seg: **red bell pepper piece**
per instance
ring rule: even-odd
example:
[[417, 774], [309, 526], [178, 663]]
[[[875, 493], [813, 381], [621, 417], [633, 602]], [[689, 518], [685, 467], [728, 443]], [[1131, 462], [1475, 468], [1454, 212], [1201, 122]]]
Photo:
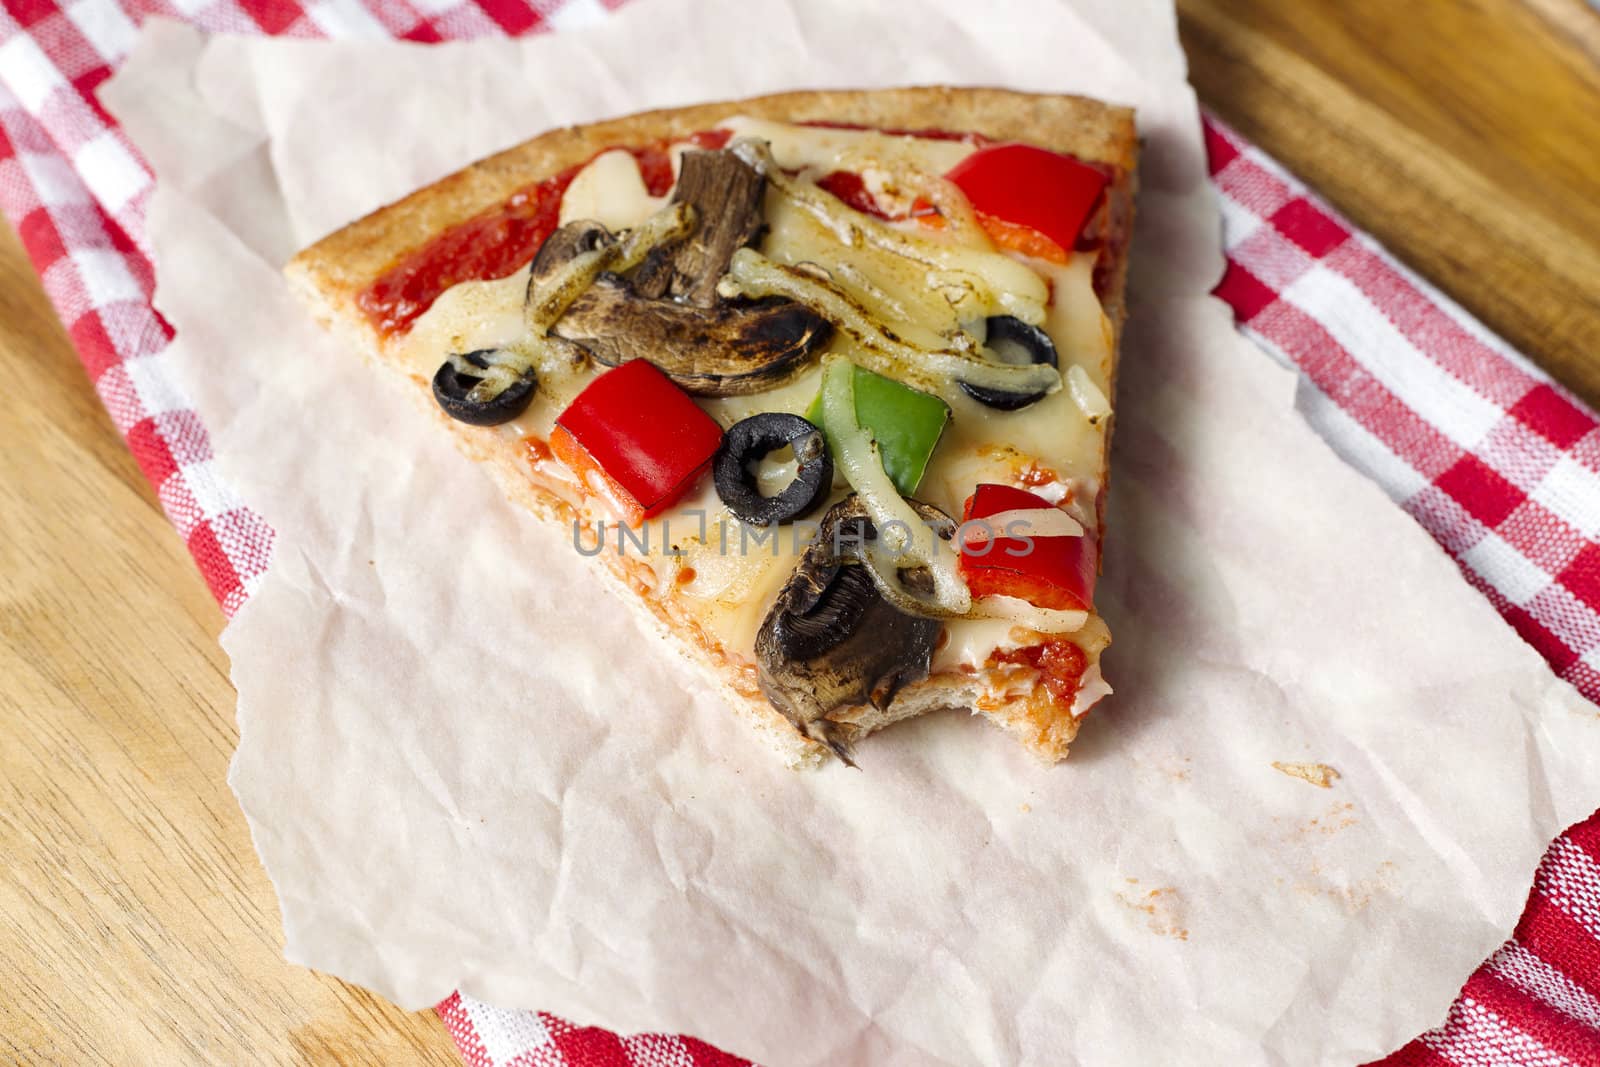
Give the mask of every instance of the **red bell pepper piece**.
[[[1066, 251], [1075, 248], [1083, 228], [1100, 202], [1109, 179], [1102, 169], [1070, 156], [1019, 143], [1006, 143], [980, 148], [952, 168], [945, 176], [964, 191], [985, 228], [999, 244], [1050, 259], [1066, 259]], [[1027, 228], [1055, 246], [1054, 250], [1025, 233], [1017, 233], [1017, 227]]]
[[851, 171], [835, 170], [817, 179], [817, 185], [856, 211], [887, 221], [901, 221], [907, 218], [915, 218], [924, 225], [934, 228], [943, 228], [944, 220], [932, 203], [920, 196], [914, 199], [909, 212], [897, 214], [885, 210], [867, 187], [861, 174]]
[[689, 491], [709, 465], [723, 436], [721, 427], [659, 369], [645, 360], [633, 360], [601, 374], [584, 389], [558, 418], [550, 439], [550, 449], [591, 487], [608, 494], [631, 527], [663, 511]]
[[[1034, 536], [1025, 529], [1017, 529], [1018, 537], [1005, 537], [1006, 529], [995, 529], [989, 540], [979, 526], [963, 529], [960, 567], [973, 596], [1004, 595], [1023, 599], [1045, 609], [1085, 610], [1091, 607], [1098, 566], [1098, 544], [1091, 532], [1078, 536]], [[963, 507], [963, 523], [986, 519], [1005, 512], [1055, 509], [1049, 501], [1023, 489], [988, 483], [979, 485]]]
[[834, 196], [853, 209], [880, 219], [893, 220], [893, 216], [881, 208], [873, 195], [867, 188], [861, 175], [855, 172], [835, 170], [817, 179], [817, 185]]

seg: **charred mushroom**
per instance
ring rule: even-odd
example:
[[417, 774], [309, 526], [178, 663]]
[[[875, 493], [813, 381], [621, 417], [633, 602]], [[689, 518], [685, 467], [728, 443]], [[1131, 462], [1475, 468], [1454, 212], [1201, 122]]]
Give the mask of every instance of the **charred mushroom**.
[[739, 396], [774, 388], [795, 377], [831, 335], [832, 325], [809, 309], [791, 302], [701, 307], [639, 297], [626, 282], [614, 275], [603, 275], [567, 310], [552, 332], [585, 348], [597, 362], [613, 367], [640, 357], [652, 362], [688, 392], [705, 396]]
[[[655, 248], [629, 279], [605, 273], [568, 307], [551, 332], [584, 348], [598, 362], [612, 367], [640, 357], [653, 363], [689, 392], [706, 396], [746, 395], [775, 387], [797, 375], [832, 334], [832, 324], [815, 312], [791, 301], [729, 302], [717, 297], [716, 288], [734, 252], [759, 235], [765, 178], [730, 152], [686, 152], [673, 200], [691, 206], [697, 224], [685, 239]], [[533, 262], [530, 291], [570, 259], [616, 239], [601, 224], [578, 220], [560, 228], [548, 238]]]
[[717, 304], [716, 287], [736, 250], [752, 243], [764, 228], [762, 209], [766, 178], [730, 151], [685, 151], [673, 195], [673, 201], [692, 204], [701, 222], [687, 239], [669, 248], [658, 249], [642, 264], [633, 282], [638, 294], [648, 299], [670, 298], [706, 309]]
[[[937, 620], [904, 614], [883, 598], [860, 552], [876, 533], [859, 499], [851, 494], [828, 511], [817, 536], [778, 595], [756, 636], [761, 688], [773, 705], [805, 736], [825, 743], [844, 761], [854, 766], [850, 745], [853, 729], [828, 717], [841, 709], [867, 704], [886, 709], [903, 686], [927, 676], [935, 643], [943, 625]], [[900, 579], [911, 586], [931, 581], [925, 571], [905, 571]], [[922, 504], [930, 519], [943, 513]]]
[[541, 282], [549, 278], [557, 268], [579, 255], [615, 241], [615, 236], [601, 223], [591, 220], [578, 220], [559, 227], [547, 237], [534, 257], [530, 270], [529, 293], [533, 292]]

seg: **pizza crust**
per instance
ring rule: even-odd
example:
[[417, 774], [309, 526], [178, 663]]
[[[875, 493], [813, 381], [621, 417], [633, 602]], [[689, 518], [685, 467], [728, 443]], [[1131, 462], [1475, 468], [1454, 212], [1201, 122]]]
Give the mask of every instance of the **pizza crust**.
[[[1107, 191], [1131, 223], [1137, 148], [1133, 111], [1084, 98], [989, 89], [923, 87], [868, 91], [806, 91], [657, 111], [550, 131], [458, 171], [337, 231], [296, 255], [284, 269], [291, 287], [324, 326], [352, 348], [405, 374], [420, 409], [452, 431], [463, 453], [487, 466], [510, 499], [547, 521], [568, 526], [580, 516], [559, 494], [537, 483], [519, 450], [501, 435], [487, 434], [446, 417], [432, 400], [429, 384], [389, 357], [384, 339], [358, 305], [358, 297], [394, 263], [444, 230], [502, 203], [513, 193], [608, 148], [682, 138], [739, 114], [788, 122], [820, 120], [886, 128], [927, 128], [933, 115], [939, 128], [1026, 142], [1117, 167], [1121, 178]], [[828, 756], [825, 747], [800, 735], [760, 694], [753, 665], [740, 662], [633, 569], [643, 564], [604, 552], [605, 570], [646, 627], [658, 631], [791, 766], [819, 764]], [[1079, 725], [1073, 716], [1028, 693], [1026, 667], [1003, 667], [988, 671], [939, 673], [902, 691], [888, 709], [860, 708], [848, 720], [862, 736], [897, 721], [940, 708], [963, 707], [979, 711], [1048, 763], [1063, 759]], [[1104, 307], [1120, 344], [1127, 264], [1125, 239], [1114, 261]], [[1115, 382], [1115, 345], [1106, 380]]]

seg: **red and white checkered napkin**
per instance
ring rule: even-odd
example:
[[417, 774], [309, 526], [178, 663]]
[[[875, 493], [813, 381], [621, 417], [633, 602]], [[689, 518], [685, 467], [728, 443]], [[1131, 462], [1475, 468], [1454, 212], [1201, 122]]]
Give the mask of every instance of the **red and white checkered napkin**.
[[[1596, 416], [1316, 200], [1262, 154], [1213, 122], [1207, 130], [1215, 182], [1222, 196], [1229, 270], [1219, 289], [1250, 336], [1304, 373], [1300, 404], [1309, 420], [1350, 463], [1376, 480], [1458, 560], [1464, 573], [1559, 673], [1600, 702], [1600, 430]], [[171, 330], [151, 308], [152, 270], [141, 240], [143, 212], [152, 186], [149, 170], [92, 94], [132, 45], [138, 20], [153, 12], [187, 19], [209, 31], [344, 37], [398, 37], [426, 41], [529, 32], [593, 19], [621, 0], [395, 0], [179, 0], [175, 9], [162, 0], [9, 0], [0, 18], [0, 207], [14, 224], [104, 403], [225, 611], [233, 613], [252, 593], [269, 559], [273, 532], [212, 471], [207, 434], [165, 366]], [[1547, 852], [1516, 935], [1470, 978], [1444, 1024], [1381, 1062], [1389, 1066], [1600, 1065], [1600, 819], [1599, 814], [1562, 835]], [[438, 1007], [464, 1058], [475, 1067], [719, 1067], [745, 1063], [692, 1038], [651, 1035], [623, 1037], [531, 1012], [506, 1012], [456, 994]]]

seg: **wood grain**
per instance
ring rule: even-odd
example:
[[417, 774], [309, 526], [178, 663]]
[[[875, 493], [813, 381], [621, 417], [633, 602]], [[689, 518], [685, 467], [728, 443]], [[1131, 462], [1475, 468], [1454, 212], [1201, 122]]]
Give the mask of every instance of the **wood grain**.
[[[277, 906], [224, 778], [236, 736], [226, 661], [215, 641], [223, 620], [90, 387], [9, 229], [0, 238], [0, 548], [0, 1063], [457, 1063], [447, 1036], [432, 1013], [405, 1014], [355, 989], [282, 962]], [[1338, 207], [1592, 403], [1600, 400], [1600, 23], [1581, 0], [1304, 0], [1179, 0], [1182, 31], [1203, 101], [1328, 196]]]
[[1204, 104], [1269, 152], [1353, 220], [1587, 401], [1600, 407], [1600, 17], [1581, 0], [1324, 0], [1287, 4], [1274, 0], [1178, 0], [1181, 34], [1191, 62], [1191, 76]]
[[0, 241], [0, 545], [0, 1063], [51, 1064], [460, 1063], [434, 1013], [406, 1014], [360, 990], [283, 962], [277, 904], [224, 778], [236, 738], [227, 660], [215, 641], [224, 619], [97, 399], [10, 229]]

